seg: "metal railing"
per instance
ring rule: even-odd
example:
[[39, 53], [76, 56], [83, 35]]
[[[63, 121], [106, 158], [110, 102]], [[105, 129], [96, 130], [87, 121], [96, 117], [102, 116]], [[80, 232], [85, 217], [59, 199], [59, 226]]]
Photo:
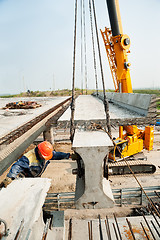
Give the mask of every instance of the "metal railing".
[[[116, 189], [112, 189], [112, 193], [113, 193], [116, 204], [122, 206], [124, 204], [137, 204], [142, 205], [146, 203], [147, 201], [147, 200], [141, 188], [139, 187], [137, 188], [128, 188]], [[148, 197], [158, 199], [158, 197], [156, 193], [159, 193], [160, 189], [160, 186], [148, 186], [150, 187], [145, 187], [143, 188], [148, 196]]]
[[[128, 188], [116, 189], [112, 189], [113, 197], [114, 195], [115, 205], [119, 206], [126, 205], [146, 205], [148, 202], [141, 188], [139, 187], [137, 188]], [[57, 209], [59, 210], [62, 208], [75, 208], [75, 192], [62, 192], [60, 193], [48, 193], [44, 204], [44, 207], [48, 208], [52, 207]], [[147, 193], [148, 197], [155, 201], [159, 201], [160, 199], [160, 186], [150, 186], [148, 187], [144, 187], [145, 192]]]

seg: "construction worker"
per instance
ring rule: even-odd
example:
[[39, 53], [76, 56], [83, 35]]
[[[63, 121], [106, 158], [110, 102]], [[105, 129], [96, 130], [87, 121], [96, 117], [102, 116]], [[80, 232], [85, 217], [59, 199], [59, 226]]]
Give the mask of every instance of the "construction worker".
[[19, 177], [40, 177], [45, 170], [47, 166], [50, 162], [49, 160], [53, 160], [68, 159], [70, 158], [70, 153], [59, 152], [53, 151], [53, 147], [50, 142], [46, 141], [42, 142], [36, 147], [25, 154], [16, 162], [13, 164], [7, 176], [0, 185], [0, 187], [5, 187], [15, 179]]

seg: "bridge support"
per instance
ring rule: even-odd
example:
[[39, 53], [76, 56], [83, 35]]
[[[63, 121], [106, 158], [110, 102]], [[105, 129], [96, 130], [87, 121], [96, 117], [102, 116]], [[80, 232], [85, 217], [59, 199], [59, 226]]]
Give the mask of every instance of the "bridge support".
[[54, 142], [54, 127], [52, 126], [48, 127], [43, 133], [43, 137], [45, 141], [49, 141], [53, 146]]
[[112, 192], [109, 181], [104, 177], [104, 159], [108, 154], [110, 150], [113, 146], [112, 142], [106, 133], [101, 131], [87, 132], [80, 132], [76, 131], [74, 137], [73, 145], [72, 148], [75, 152], [79, 154], [81, 158], [77, 162], [77, 169], [72, 172], [77, 173], [76, 190], [75, 196], [76, 208], [81, 209], [87, 208], [85, 209], [96, 208], [108, 208], [114, 206], [114, 201]]

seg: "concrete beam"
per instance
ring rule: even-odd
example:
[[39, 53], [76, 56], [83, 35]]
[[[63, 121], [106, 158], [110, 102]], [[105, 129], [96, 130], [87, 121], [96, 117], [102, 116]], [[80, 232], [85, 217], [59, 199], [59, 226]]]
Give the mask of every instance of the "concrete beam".
[[[124, 106], [128, 106], [128, 109], [114, 103], [109, 103], [109, 109], [110, 119], [111, 125], [115, 126], [126, 125], [135, 125], [154, 124], [156, 121], [156, 101], [154, 97], [151, 97], [151, 102], [149, 103], [150, 96], [146, 98], [147, 104], [141, 107], [145, 111], [147, 111], [148, 106], [148, 111], [147, 116], [140, 114], [140, 108], [138, 112], [139, 113], [135, 112], [137, 107], [138, 109], [138, 100], [136, 103], [137, 95], [133, 95], [133, 99], [135, 100], [135, 107], [128, 104], [123, 103]], [[91, 96], [87, 95], [88, 96], [80, 96], [76, 99], [75, 106], [75, 113], [74, 122], [77, 129], [92, 130], [92, 123], [100, 124], [102, 127], [106, 126], [106, 119], [103, 102], [96, 97]], [[67, 110], [58, 121], [58, 127], [63, 128], [69, 128], [70, 124], [71, 110], [67, 108]], [[126, 102], [129, 101], [130, 96], [129, 93], [125, 99]], [[144, 96], [143, 95], [139, 100], [141, 102]], [[115, 92], [112, 96], [118, 96]], [[103, 96], [99, 95], [101, 96], [101, 99], [103, 99]], [[133, 111], [133, 107], [134, 109], [135, 111]]]
[[[128, 93], [123, 93], [107, 92], [106, 95], [110, 103], [113, 103], [119, 106], [134, 112], [140, 114], [140, 115], [145, 117], [149, 117], [152, 112], [152, 117], [155, 117], [156, 111], [156, 95], [146, 94]], [[103, 100], [103, 93], [99, 93], [98, 97], [102, 100]]]
[[77, 209], [109, 208], [114, 206], [114, 201], [112, 192], [109, 181], [103, 176], [104, 170], [104, 158], [106, 157], [113, 146], [113, 144], [107, 134], [101, 131], [85, 132], [80, 132], [76, 131], [74, 137], [72, 149], [81, 156], [81, 161], [77, 166], [77, 176], [76, 185], [75, 200], [75, 204]]
[[57, 121], [57, 115], [62, 114], [66, 109], [67, 106], [68, 108], [69, 103], [65, 101], [65, 105], [67, 105], [64, 107], [59, 104], [57, 109], [56, 109], [52, 112], [49, 114], [39, 122], [36, 124], [21, 136], [9, 144], [10, 145], [3, 146], [3, 144], [0, 150], [0, 175], [15, 161], [16, 161], [29, 145], [32, 144], [35, 139], [43, 132], [47, 133], [46, 134], [45, 137], [53, 142], [52, 135], [51, 137], [52, 132], [50, 131], [49, 133], [49, 129], [52, 128], [52, 123], [55, 122], [55, 118]]

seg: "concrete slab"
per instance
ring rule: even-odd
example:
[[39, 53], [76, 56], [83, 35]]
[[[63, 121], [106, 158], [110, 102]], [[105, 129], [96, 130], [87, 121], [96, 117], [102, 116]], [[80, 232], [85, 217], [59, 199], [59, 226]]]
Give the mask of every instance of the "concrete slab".
[[[50, 179], [34, 178], [25, 178], [23, 179], [14, 180], [10, 185], [8, 185], [6, 189], [3, 188], [0, 192], [0, 216], [7, 224], [7, 228], [9, 229], [8, 236], [3, 239], [11, 240], [15, 239], [15, 237], [21, 226], [21, 230], [20, 239], [25, 239], [30, 228], [30, 240], [37, 240], [42, 238], [43, 231], [45, 226], [43, 221], [42, 214], [42, 207], [48, 190], [50, 186]], [[37, 229], [38, 228], [38, 232], [35, 232]]]
[[[99, 99], [95, 97], [87, 95], [88, 96], [78, 96], [78, 97], [75, 102], [75, 116], [74, 120], [77, 127], [78, 128], [83, 128], [89, 130], [90, 127], [92, 122], [103, 125], [104, 127], [106, 123], [106, 119], [103, 102]], [[119, 125], [139, 124], [143, 124], [148, 121], [151, 121], [151, 118], [146, 119], [141, 112], [137, 113], [132, 111], [132, 109], [129, 110], [116, 105], [111, 103], [109, 103], [109, 111], [111, 124], [116, 126]], [[59, 127], [65, 128], [70, 126], [71, 109], [70, 108], [59, 118], [58, 123]]]
[[[81, 96], [78, 96], [77, 100], [76, 98], [75, 117], [75, 121], [80, 120], [94, 120], [105, 119], [105, 115], [103, 102], [97, 98], [94, 97], [90, 95], [85, 96], [85, 95]], [[121, 115], [122, 118], [129, 118], [140, 117], [140, 115], [138, 114], [134, 114], [129, 111], [127, 111], [124, 109], [120, 109], [111, 104], [109, 105], [110, 111], [110, 115], [111, 119], [115, 119], [120, 117], [117, 115]], [[70, 114], [71, 110], [69, 108], [61, 117], [59, 120], [60, 121], [66, 121], [70, 119]]]
[[[0, 98], [0, 138], [24, 124], [41, 114], [46, 111], [55, 106], [61, 102], [67, 99], [69, 97], [38, 97], [34, 98], [29, 97], [27, 98]], [[12, 102], [17, 102], [21, 100], [22, 101], [35, 101], [43, 106], [35, 109], [29, 109], [25, 110], [19, 109], [11, 110], [7, 111], [2, 109], [7, 103]], [[20, 115], [16, 114], [21, 112], [23, 113]]]
[[[153, 239], [152, 235], [153, 234], [155, 238], [154, 239], [159, 239], [159, 237], [151, 222], [151, 220], [158, 230], [158, 226], [153, 216], [148, 215], [150, 216], [145, 216], [150, 228], [152, 232], [152, 234], [151, 233], [143, 217], [142, 216], [122, 218], [117, 218], [118, 227], [114, 218], [109, 218], [108, 221], [108, 225], [106, 219], [101, 219], [101, 224], [100, 224], [98, 219], [72, 219], [72, 238], [75, 240], [79, 240], [83, 239], [86, 240], [91, 239], [96, 240], [105, 239], [103, 240], [114, 239], [112, 240], [119, 239], [127, 240], [129, 239], [133, 239], [132, 234], [128, 225], [127, 220], [130, 222], [133, 232], [135, 239], [138, 240], [146, 239], [146, 236], [140, 223], [141, 222], [142, 223], [147, 234], [149, 239]], [[66, 228], [66, 239], [68, 239], [68, 228]], [[89, 231], [89, 223], [91, 227], [92, 226]], [[68, 227], [67, 223], [65, 227]], [[89, 238], [90, 235], [93, 238]], [[100, 231], [100, 227], [101, 229], [101, 234]]]

